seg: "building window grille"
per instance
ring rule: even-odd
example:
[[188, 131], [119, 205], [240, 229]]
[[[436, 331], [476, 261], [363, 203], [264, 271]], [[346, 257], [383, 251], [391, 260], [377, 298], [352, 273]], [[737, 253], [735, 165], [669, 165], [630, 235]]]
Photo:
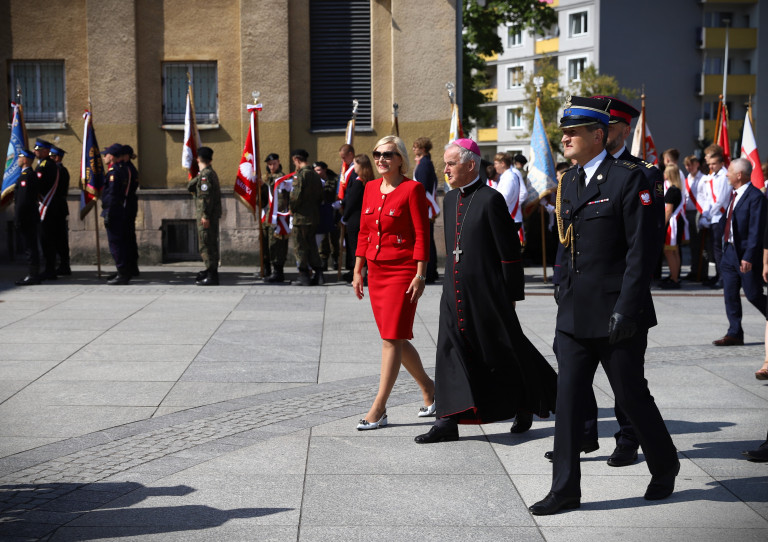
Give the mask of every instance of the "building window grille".
[[51, 122], [62, 123], [66, 122], [65, 105], [65, 86], [64, 61], [56, 60], [45, 61], [10, 61], [9, 95], [15, 102], [17, 94], [17, 83], [21, 88], [21, 102], [23, 104], [25, 123], [47, 123]]
[[359, 100], [356, 124], [358, 129], [370, 129], [372, 125], [371, 56], [371, 0], [310, 0], [310, 87], [311, 127], [312, 131], [343, 130], [351, 117], [353, 100]]
[[181, 124], [185, 123], [187, 85], [187, 73], [189, 73], [193, 87], [196, 122], [200, 124], [218, 124], [218, 97], [217, 62], [166, 62], [162, 64], [163, 76], [163, 124]]

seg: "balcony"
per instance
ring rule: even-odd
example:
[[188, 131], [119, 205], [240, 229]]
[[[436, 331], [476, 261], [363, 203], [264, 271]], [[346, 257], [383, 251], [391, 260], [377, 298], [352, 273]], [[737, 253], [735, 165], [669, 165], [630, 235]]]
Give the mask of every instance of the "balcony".
[[[729, 32], [729, 48], [734, 49], [753, 49], [757, 48], [757, 28], [731, 28]], [[700, 29], [701, 35], [698, 46], [702, 49], [710, 49], [723, 50], [725, 47], [726, 28], [716, 28], [706, 27]]]
[[498, 128], [480, 128], [477, 130], [478, 134], [478, 138], [479, 142], [493, 142], [497, 141], [498, 137]]
[[559, 50], [559, 38], [551, 38], [549, 39], [539, 40], [535, 42], [535, 54], [546, 54], [560, 51]]
[[[714, 142], [716, 124], [716, 120], [707, 120], [699, 119], [699, 137], [709, 142]], [[740, 139], [743, 127], [743, 119], [740, 120], [728, 119], [728, 133], [731, 144]]]
[[498, 89], [496, 88], [490, 88], [488, 89], [484, 89], [480, 91], [486, 98], [487, 103], [488, 102], [496, 102], [498, 99]]
[[479, 55], [479, 56], [482, 60], [486, 62], [490, 62], [498, 60], [498, 53], [495, 53], [491, 55]]
[[[746, 96], [756, 94], [756, 76], [752, 74], [746, 75], [729, 75], [727, 81], [727, 95], [741, 95]], [[707, 95], [716, 96], [722, 93], [723, 79], [722, 75], [702, 75], [700, 85], [698, 89], [699, 96], [703, 96]]]

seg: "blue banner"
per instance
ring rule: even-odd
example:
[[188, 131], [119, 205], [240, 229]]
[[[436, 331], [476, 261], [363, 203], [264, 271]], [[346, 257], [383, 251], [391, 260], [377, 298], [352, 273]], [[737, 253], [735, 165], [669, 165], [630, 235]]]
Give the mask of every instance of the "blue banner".
[[[540, 199], [548, 194], [556, 188], [557, 184], [557, 180], [554, 160], [553, 155], [538, 105], [536, 105], [533, 127], [531, 138], [531, 156], [528, 174], [528, 179], [531, 187], [535, 193], [536, 199]], [[529, 200], [532, 199], [529, 189]]]
[[80, 216], [82, 221], [90, 210], [96, 205], [96, 201], [99, 197], [104, 183], [104, 167], [100, 151], [92, 124], [91, 113], [87, 110], [82, 117], [85, 119], [84, 127], [83, 148], [81, 159], [81, 169], [80, 173], [81, 181]]
[[16, 183], [21, 173], [21, 168], [18, 163], [21, 149], [27, 147], [26, 132], [24, 128], [22, 109], [20, 105], [13, 103], [13, 116], [10, 139], [8, 147], [0, 199], [0, 207], [4, 206], [10, 202]]

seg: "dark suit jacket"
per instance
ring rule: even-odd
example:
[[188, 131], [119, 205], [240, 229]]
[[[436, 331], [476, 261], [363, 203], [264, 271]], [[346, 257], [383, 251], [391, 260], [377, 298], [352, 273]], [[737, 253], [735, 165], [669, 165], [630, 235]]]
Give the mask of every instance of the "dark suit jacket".
[[560, 187], [562, 191], [560, 214], [565, 231], [572, 224], [573, 253], [569, 246], [564, 253], [556, 329], [579, 338], [607, 337], [610, 316], [616, 312], [635, 320], [639, 326], [647, 328], [657, 324], [650, 289], [650, 281], [658, 257], [659, 239], [657, 234], [656, 213], [650, 187], [638, 164], [622, 160], [614, 160], [609, 156], [599, 166], [581, 196], [577, 195], [578, 173], [575, 167], [566, 172]]
[[343, 203], [343, 213], [342, 218], [347, 228], [352, 231], [359, 231], [360, 227], [361, 213], [363, 202], [364, 186], [361, 180], [353, 173], [349, 180], [345, 191]]
[[414, 179], [421, 183], [424, 186], [426, 193], [433, 193], [437, 185], [438, 181], [433, 163], [429, 154], [422, 157], [414, 171]]
[[[754, 268], [762, 268], [762, 237], [765, 229], [766, 207], [765, 196], [750, 183], [733, 209], [733, 215], [731, 229], [733, 233], [734, 243], [739, 259], [750, 262]], [[724, 229], [728, 218], [724, 213], [719, 222]]]

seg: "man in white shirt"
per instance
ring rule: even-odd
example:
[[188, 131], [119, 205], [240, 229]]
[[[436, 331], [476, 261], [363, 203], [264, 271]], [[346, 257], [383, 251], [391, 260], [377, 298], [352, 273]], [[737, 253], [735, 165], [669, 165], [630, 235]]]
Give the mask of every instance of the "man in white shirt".
[[509, 211], [519, 230], [522, 226], [522, 221], [523, 217], [522, 208], [527, 196], [527, 189], [523, 180], [516, 168], [512, 168], [512, 158], [506, 153], [498, 153], [494, 158], [494, 166], [499, 176], [499, 180], [495, 189], [501, 193], [504, 197]]
[[701, 180], [708, 186], [710, 203], [709, 208], [702, 212], [702, 216], [699, 223], [700, 227], [709, 228], [709, 234], [707, 244], [708, 253], [713, 256], [716, 268], [716, 275], [704, 284], [714, 289], [722, 288], [723, 284], [720, 278], [720, 265], [723, 249], [722, 242], [724, 226], [720, 224], [720, 219], [725, 212], [729, 201], [731, 189], [729, 185], [724, 166], [724, 158], [723, 149], [719, 145], [713, 144], [705, 149], [705, 160], [711, 173]]
[[700, 169], [699, 159], [694, 155], [685, 156], [684, 164], [688, 174], [683, 184], [686, 201], [685, 212], [689, 227], [690, 241], [689, 245], [691, 262], [690, 273], [683, 279], [696, 282], [708, 280], [708, 261], [702, 250], [701, 236], [698, 225], [704, 208], [709, 208], [708, 200], [707, 187], [702, 180], [704, 176]]

